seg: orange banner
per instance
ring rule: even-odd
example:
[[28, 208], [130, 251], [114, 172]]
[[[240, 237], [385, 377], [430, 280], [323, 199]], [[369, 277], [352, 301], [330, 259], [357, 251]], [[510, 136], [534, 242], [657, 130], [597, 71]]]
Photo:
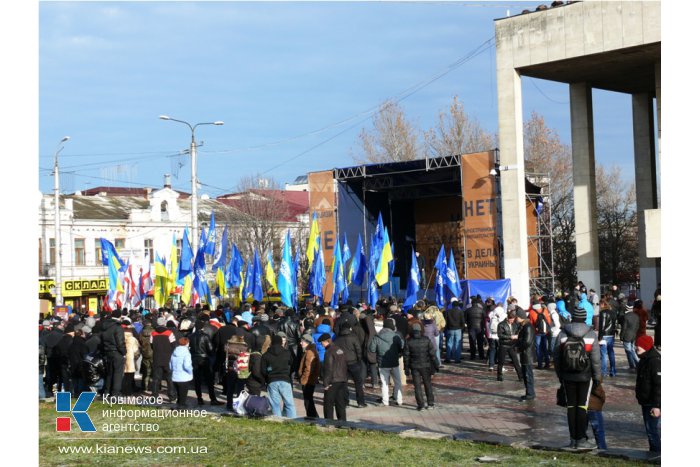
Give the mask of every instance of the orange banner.
[[493, 151], [461, 155], [463, 217], [466, 243], [467, 279], [499, 280], [499, 257], [497, 223], [497, 198], [495, 180], [489, 173], [494, 166], [495, 159]]
[[324, 255], [324, 260], [326, 272], [326, 285], [324, 288], [324, 301], [330, 302], [332, 295], [332, 280], [330, 274], [333, 258], [333, 253], [336, 237], [336, 198], [333, 171], [310, 172], [308, 178], [309, 188], [309, 196], [310, 204], [309, 209], [310, 219], [315, 211], [318, 219], [319, 230], [321, 239], [321, 249]]

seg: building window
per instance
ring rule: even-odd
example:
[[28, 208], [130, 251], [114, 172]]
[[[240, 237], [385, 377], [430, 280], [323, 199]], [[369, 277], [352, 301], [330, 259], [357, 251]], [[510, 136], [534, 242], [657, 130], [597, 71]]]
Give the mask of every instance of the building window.
[[179, 258], [181, 257], [182, 249], [182, 244], [183, 240], [181, 239], [177, 239], [176, 241], [177, 257]]
[[78, 266], [85, 266], [85, 243], [84, 239], [75, 239], [74, 243], [75, 265]]
[[51, 265], [55, 265], [56, 263], [56, 254], [55, 239], [50, 237], [49, 242], [49, 264]]
[[96, 238], [95, 243], [95, 265], [101, 265], [102, 263], [102, 255], [101, 240]]
[[125, 247], [125, 239], [123, 238], [116, 238], [114, 242], [114, 246], [117, 253], [121, 253], [121, 249], [122, 251]]
[[167, 201], [163, 201], [161, 204], [160, 208], [161, 214], [161, 221], [169, 221], [168, 205]]
[[153, 239], [145, 239], [144, 242], [144, 250], [145, 255], [149, 258], [149, 262], [152, 263], [154, 262], [154, 256]]

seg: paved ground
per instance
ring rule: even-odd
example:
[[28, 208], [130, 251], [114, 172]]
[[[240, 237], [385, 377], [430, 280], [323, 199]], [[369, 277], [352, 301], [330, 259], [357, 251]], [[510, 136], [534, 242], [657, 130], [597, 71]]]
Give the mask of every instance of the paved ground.
[[[403, 406], [383, 406], [378, 400], [380, 389], [367, 389], [368, 408], [357, 408], [355, 400], [354, 388], [350, 386], [351, 404], [347, 412], [347, 420], [354, 426], [400, 433], [415, 430], [443, 435], [456, 439], [469, 439], [494, 443], [525, 446], [543, 449], [562, 448], [569, 440], [565, 409], [555, 405], [556, 391], [559, 384], [553, 369], [534, 370], [537, 397], [534, 401], [520, 402], [519, 397], [524, 394], [524, 385], [518, 382], [512, 366], [504, 374], [504, 382], [496, 382], [496, 371], [489, 372], [486, 360], [469, 360], [468, 345], [466, 341], [461, 364], [445, 364], [433, 380], [437, 409], [429, 411], [417, 411], [413, 388], [410, 382], [405, 387]], [[648, 446], [641, 413], [634, 394], [635, 372], [628, 369], [624, 349], [617, 341], [615, 347], [618, 375], [614, 378], [604, 377], [606, 400], [604, 411], [608, 455], [617, 455], [630, 458], [645, 459]], [[305, 415], [300, 388], [295, 384], [294, 391], [297, 415], [301, 418]], [[318, 386], [316, 394], [317, 409], [322, 416], [322, 387]], [[224, 408], [207, 406], [208, 411], [225, 412]], [[196, 405], [194, 391], [190, 391], [190, 404]], [[593, 437], [589, 426], [589, 437]]]

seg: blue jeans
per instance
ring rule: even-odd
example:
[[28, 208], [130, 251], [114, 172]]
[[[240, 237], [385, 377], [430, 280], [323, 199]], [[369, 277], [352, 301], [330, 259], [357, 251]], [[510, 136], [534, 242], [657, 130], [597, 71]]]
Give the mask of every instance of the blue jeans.
[[636, 368], [639, 361], [639, 357], [637, 355], [635, 351], [634, 342], [623, 342], [623, 346], [627, 357], [629, 366], [632, 369]]
[[614, 336], [603, 336], [602, 340], [603, 344], [600, 346], [601, 358], [601, 365], [602, 375], [605, 376], [608, 372], [608, 366], [606, 360], [609, 361], [609, 372], [610, 376], [615, 376], [616, 374], [615, 358], [614, 349]]
[[42, 372], [39, 372], [39, 399], [45, 399], [46, 397], [46, 393], [44, 385], [43, 376]]
[[493, 368], [495, 364], [495, 359], [497, 352], [499, 341], [498, 339], [490, 339], [492, 338], [488, 339], [489, 344], [488, 353], [488, 358], [489, 368]]
[[280, 402], [283, 402], [284, 406], [284, 416], [288, 418], [296, 418], [296, 413], [293, 396], [291, 384], [285, 381], [275, 381], [268, 384], [268, 393], [270, 400], [273, 415], [278, 416], [282, 416]]
[[660, 435], [661, 427], [661, 418], [652, 416], [650, 412], [653, 407], [650, 405], [642, 405], [641, 407], [650, 449], [651, 452], [661, 452], [661, 439]]
[[549, 340], [547, 334], [535, 334], [535, 344], [537, 356], [538, 368], [542, 368], [543, 360], [546, 365], [549, 365], [550, 361], [549, 350]]
[[588, 419], [595, 437], [598, 449], [607, 449], [607, 446], [605, 438], [605, 434], [603, 413], [600, 411], [594, 411], [589, 409], [587, 413]]
[[445, 331], [447, 339], [446, 348], [447, 346], [446, 356], [446, 360], [450, 360], [458, 362], [461, 361], [462, 341], [462, 329], [456, 329], [454, 330], [447, 330]]
[[535, 397], [534, 378], [533, 370], [532, 368], [532, 364], [522, 364], [522, 372], [525, 386], [526, 390], [526, 396], [530, 396]]

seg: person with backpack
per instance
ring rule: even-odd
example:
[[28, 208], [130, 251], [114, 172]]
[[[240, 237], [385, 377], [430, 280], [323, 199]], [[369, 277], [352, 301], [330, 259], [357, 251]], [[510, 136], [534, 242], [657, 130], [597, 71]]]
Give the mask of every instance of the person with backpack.
[[557, 350], [554, 355], [554, 362], [556, 373], [565, 391], [568, 423], [570, 438], [569, 449], [595, 449], [598, 445], [587, 437], [588, 417], [587, 413], [590, 394], [594, 384], [600, 385], [602, 381], [600, 357], [600, 348], [595, 330], [586, 324], [587, 314], [585, 309], [577, 306], [572, 315], [572, 323], [565, 325], [558, 336], [556, 344]]
[[250, 355], [247, 344], [242, 336], [232, 335], [226, 343], [224, 349], [225, 354], [224, 361], [224, 366], [226, 382], [226, 407], [229, 411], [233, 411], [233, 399], [238, 396], [245, 386], [250, 375], [249, 364]]
[[544, 368], [550, 368], [549, 340], [551, 333], [551, 328], [552, 324], [550, 315], [548, 310], [539, 299], [534, 298], [529, 313], [529, 318], [535, 330], [535, 345], [537, 357], [537, 369], [542, 369], [544, 364]]

